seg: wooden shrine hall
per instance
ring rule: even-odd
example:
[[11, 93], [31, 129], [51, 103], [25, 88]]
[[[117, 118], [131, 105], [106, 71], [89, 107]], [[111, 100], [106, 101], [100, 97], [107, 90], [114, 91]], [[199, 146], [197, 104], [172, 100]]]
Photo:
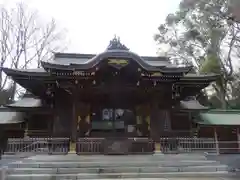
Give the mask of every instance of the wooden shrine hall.
[[99, 54], [81, 54], [55, 53], [52, 60], [41, 62], [42, 68], [34, 69], [17, 69], [3, 68], [3, 71], [17, 83], [26, 89], [27, 93], [19, 100], [0, 109], [0, 117], [2, 112], [9, 112], [8, 115], [1, 117], [5, 132], [8, 138], [40, 137], [68, 137], [73, 144], [80, 138], [134, 138], [139, 137], [152, 139], [154, 142], [158, 142], [160, 137], [191, 137], [196, 136], [196, 123], [194, 123], [192, 115], [195, 115], [201, 111], [205, 111], [209, 109], [201, 105], [195, 98], [202, 90], [217, 79], [219, 75], [213, 74], [191, 74], [192, 66], [186, 66], [182, 67], [171, 64], [170, 60], [166, 57], [156, 57], [140, 56], [132, 52], [116, 38], [113, 38], [105, 51]]

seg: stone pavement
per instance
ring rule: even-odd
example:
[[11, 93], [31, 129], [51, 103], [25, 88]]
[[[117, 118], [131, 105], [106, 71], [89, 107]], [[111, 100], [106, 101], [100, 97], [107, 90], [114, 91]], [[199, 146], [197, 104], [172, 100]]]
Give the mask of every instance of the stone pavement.
[[[119, 178], [118, 180], [239, 180], [239, 178], [214, 178], [210, 177], [212, 178], [203, 178], [195, 177], [197, 178], [192, 177], [190, 178], [129, 178], [123, 179]], [[76, 180], [74, 179], [53, 179], [56, 180]], [[115, 178], [113, 179], [100, 179], [103, 180], [116, 180]], [[90, 180], [88, 179], [80, 179], [83, 180]], [[93, 180], [100, 180], [98, 179], [90, 179]], [[35, 178], [31, 179], [34, 180], [34, 179]], [[45, 180], [44, 178], [43, 180]]]

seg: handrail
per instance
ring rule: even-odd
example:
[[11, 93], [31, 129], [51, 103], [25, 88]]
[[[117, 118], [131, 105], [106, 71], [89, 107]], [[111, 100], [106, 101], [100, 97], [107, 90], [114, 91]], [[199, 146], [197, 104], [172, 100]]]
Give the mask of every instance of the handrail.
[[66, 154], [68, 152], [68, 148], [69, 144], [68, 145], [69, 138], [36, 138], [30, 139], [32, 138], [21, 139], [18, 138], [14, 139], [9, 139], [8, 142], [8, 146], [5, 152], [5, 153], [9, 153], [14, 154], [27, 152], [25, 153], [40, 153], [44, 152], [45, 154], [45, 150], [52, 154], [53, 153], [62, 153]]
[[[18, 151], [12, 152], [10, 150], [10, 152], [15, 154], [18, 153], [22, 152], [23, 150], [32, 146], [34, 146], [34, 145], [42, 142], [43, 143], [47, 143], [47, 141], [39, 140], [41, 141], [35, 141], [30, 144], [25, 146], [25, 147], [22, 148], [17, 150]], [[29, 152], [32, 152], [34, 151], [39, 148], [37, 147], [35, 148], [34, 149]]]
[[[28, 145], [21, 149], [16, 152], [16, 153], [19, 152], [20, 152], [25, 149], [32, 146], [33, 145], [37, 144], [38, 143], [42, 141], [37, 141], [35, 142], [34, 142], [29, 145]], [[46, 143], [48, 141], [43, 141], [43, 143]], [[35, 149], [39, 149], [37, 148], [36, 148], [31, 151], [34, 151]]]

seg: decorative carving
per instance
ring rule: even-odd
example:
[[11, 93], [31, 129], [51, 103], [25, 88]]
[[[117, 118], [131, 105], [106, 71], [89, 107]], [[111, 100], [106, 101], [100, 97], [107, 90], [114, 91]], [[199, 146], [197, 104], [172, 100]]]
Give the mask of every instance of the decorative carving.
[[176, 99], [180, 97], [181, 89], [182, 88], [178, 85], [174, 84], [172, 86], [172, 99]]
[[129, 150], [129, 144], [127, 139], [107, 139], [105, 142], [104, 148], [105, 154], [127, 154]]
[[107, 48], [107, 50], [124, 50], [128, 51], [129, 50], [125, 45], [120, 42], [120, 38], [118, 37], [117, 39], [116, 34], [114, 37], [110, 42]]
[[113, 144], [109, 145], [108, 148], [115, 152], [115, 151], [119, 151], [121, 147], [121, 146], [120, 142], [113, 142]]

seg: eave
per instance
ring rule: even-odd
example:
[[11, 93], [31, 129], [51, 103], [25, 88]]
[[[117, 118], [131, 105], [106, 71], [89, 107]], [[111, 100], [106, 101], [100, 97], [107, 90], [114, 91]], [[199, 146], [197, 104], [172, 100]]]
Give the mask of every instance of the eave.
[[7, 76], [15, 77], [16, 76], [22, 76], [37, 77], [50, 77], [50, 73], [48, 73], [48, 72], [41, 68], [35, 69], [15, 69], [7, 68], [3, 67], [2, 69], [4, 73], [6, 73]]
[[42, 103], [41, 99], [29, 97], [25, 97], [13, 103], [6, 105], [4, 106], [11, 108], [38, 108], [42, 107]]
[[182, 100], [181, 102], [180, 100], [179, 108], [180, 110], [191, 111], [205, 111], [210, 109], [210, 107], [203, 106], [203, 105], [198, 102], [200, 101], [194, 100]]
[[194, 119], [196, 123], [200, 124], [199, 125], [211, 127], [212, 126], [221, 126], [219, 127], [233, 126], [237, 127], [240, 126], [240, 111], [238, 110], [213, 110], [209, 111], [201, 113]]
[[7, 124], [15, 124], [24, 122], [24, 113], [14, 111], [10, 109], [2, 107], [0, 107], [0, 125]]
[[215, 81], [219, 78], [219, 75], [217, 74], [188, 74], [180, 78], [179, 82], [177, 83], [182, 84], [208, 84]]
[[76, 75], [68, 74], [60, 75], [50, 74], [52, 73], [45, 71], [43, 68], [40, 73], [40, 71], [33, 71], [39, 69], [33, 69], [23, 70], [7, 68], [3, 68], [3, 70], [7, 75], [8, 76], [12, 77], [13, 79], [17, 81], [20, 80], [42, 80], [47, 82], [48, 81], [54, 81], [58, 79], [72, 79], [77, 77], [77, 79], [85, 79], [87, 77], [80, 76], [81, 75]]
[[48, 72], [41, 70], [42, 71], [26, 70], [20, 70], [7, 68], [3, 68], [3, 72], [4, 72], [9, 76], [17, 83], [33, 94], [37, 96], [41, 96], [45, 94], [47, 88], [46, 83], [48, 82], [52, 82], [54, 81], [54, 77], [51, 76]]

